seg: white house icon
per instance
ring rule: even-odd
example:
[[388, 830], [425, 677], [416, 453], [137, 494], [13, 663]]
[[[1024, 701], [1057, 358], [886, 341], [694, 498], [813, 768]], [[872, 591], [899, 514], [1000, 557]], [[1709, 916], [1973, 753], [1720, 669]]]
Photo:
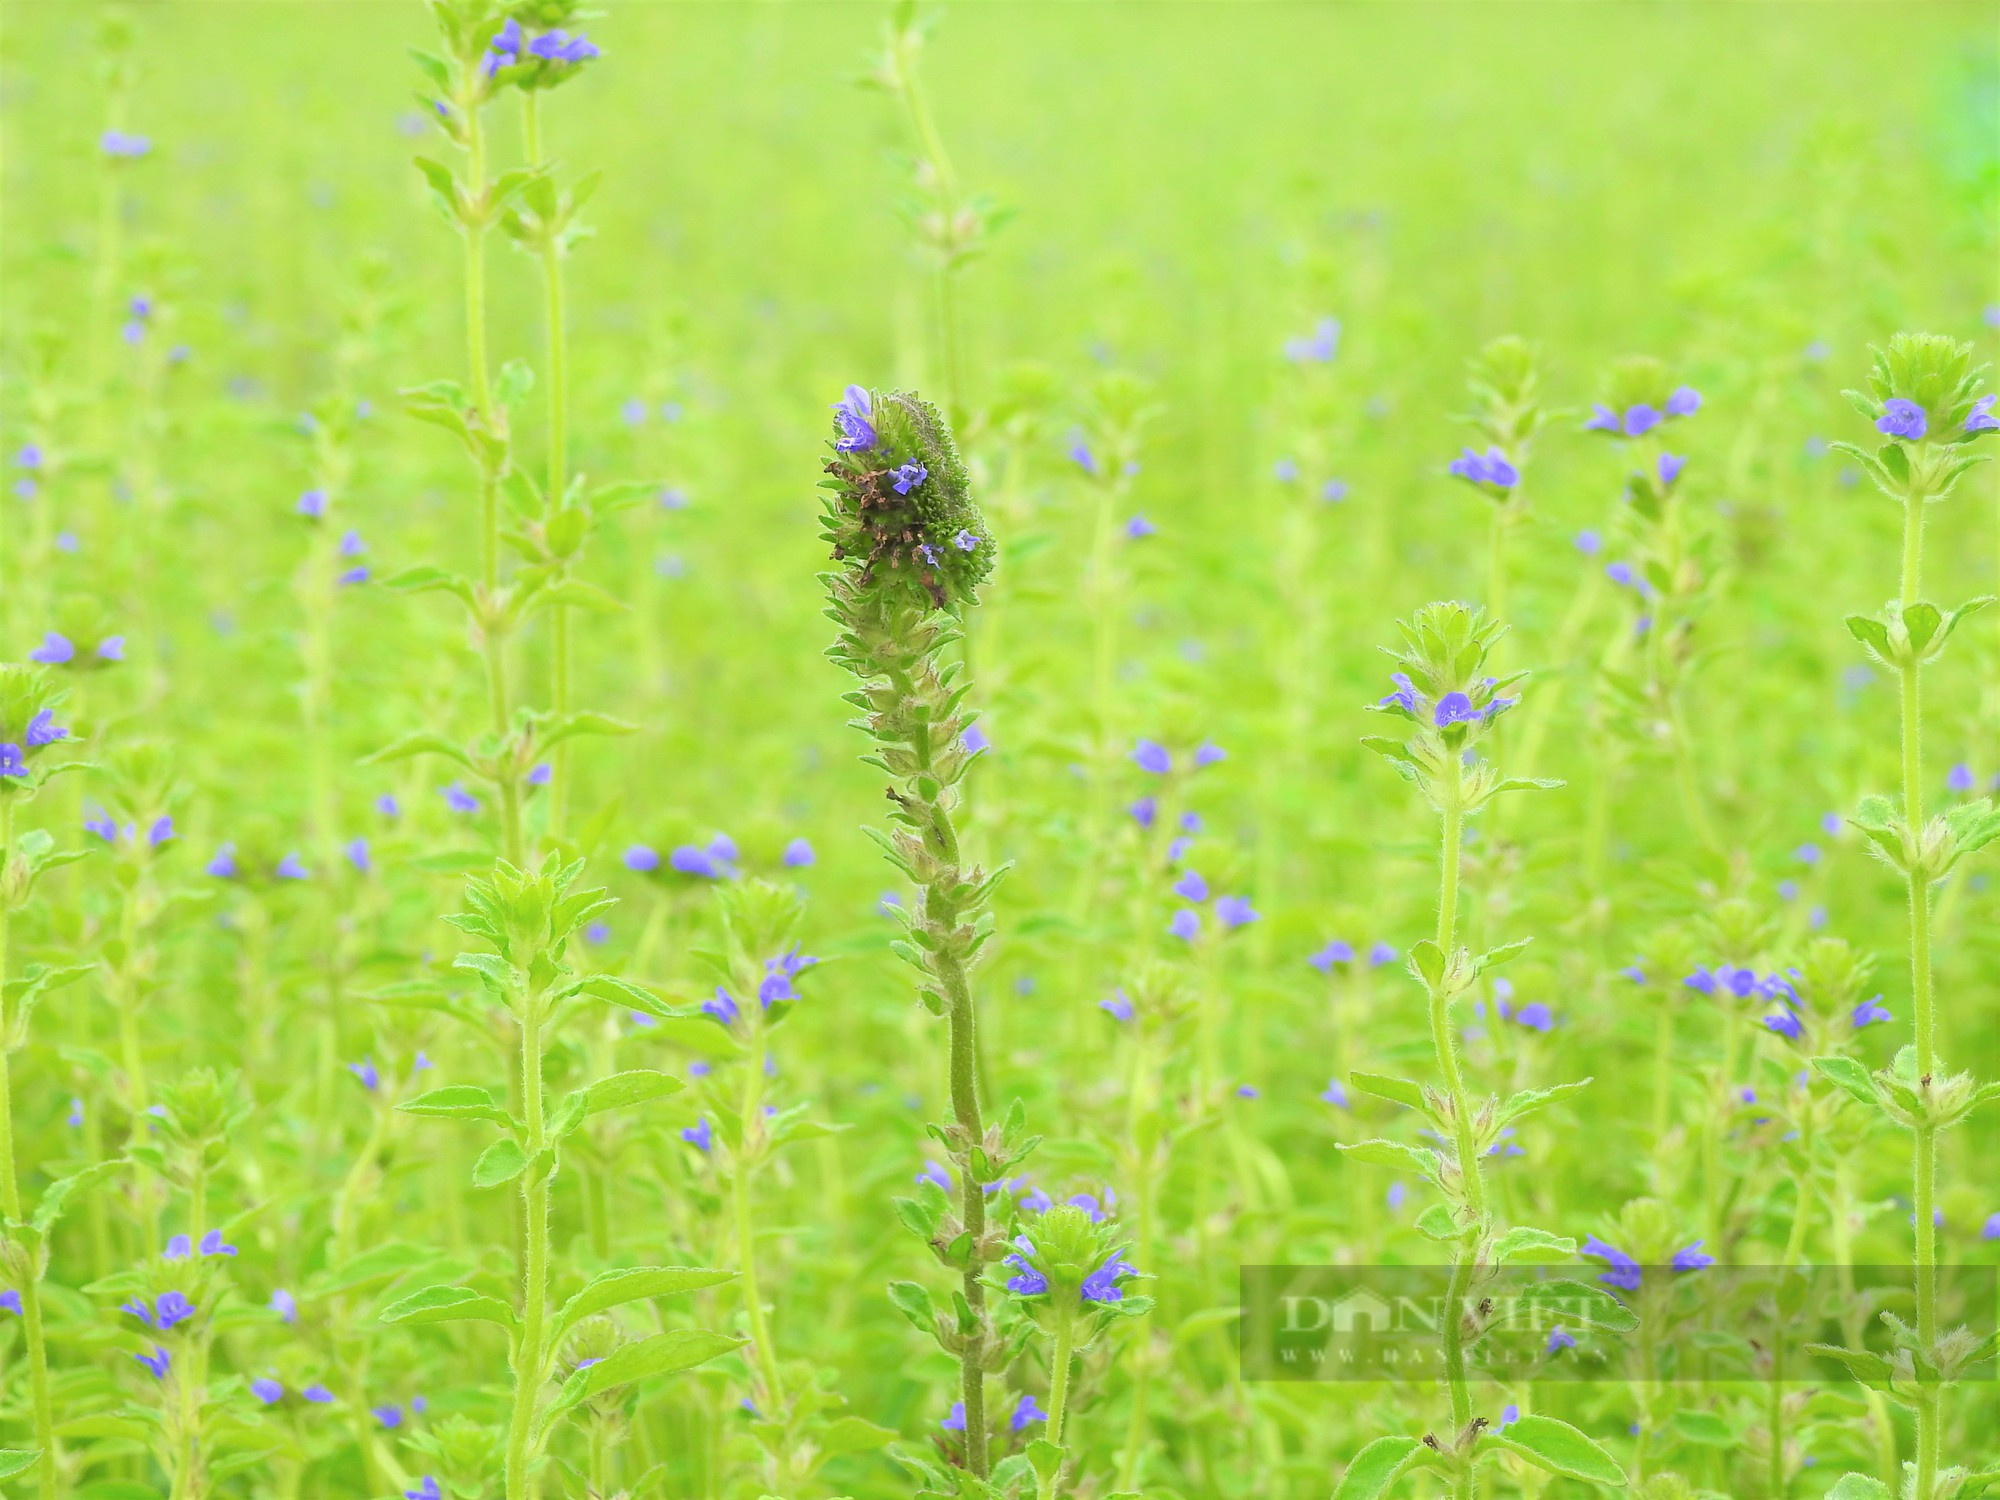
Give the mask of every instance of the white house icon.
[[1350, 1334], [1360, 1332], [1374, 1333], [1391, 1331], [1394, 1326], [1391, 1303], [1367, 1288], [1359, 1288], [1335, 1300], [1331, 1304], [1330, 1319], [1333, 1332]]

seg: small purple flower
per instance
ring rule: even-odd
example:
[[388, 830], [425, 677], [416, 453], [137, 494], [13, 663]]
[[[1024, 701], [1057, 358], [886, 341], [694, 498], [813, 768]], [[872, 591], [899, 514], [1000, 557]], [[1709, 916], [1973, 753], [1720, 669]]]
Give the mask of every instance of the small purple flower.
[[72, 1096], [70, 1109], [66, 1117], [66, 1124], [73, 1128], [80, 1128], [84, 1123], [85, 1117], [84, 1104], [80, 1096]]
[[[443, 1495], [438, 1482], [434, 1476], [425, 1475], [416, 1489], [404, 1491], [405, 1500], [443, 1500]], [[593, 1360], [579, 1362], [578, 1369], [587, 1364], [597, 1362]]]
[[1683, 417], [1691, 415], [1700, 409], [1703, 400], [1700, 394], [1691, 387], [1683, 385], [1676, 388], [1669, 396], [1665, 406], [1665, 414], [1670, 417]]
[[108, 129], [100, 136], [100, 148], [105, 155], [115, 158], [136, 159], [142, 158], [151, 152], [151, 144], [148, 137], [115, 129]]
[[1300, 472], [1297, 462], [1290, 458], [1282, 458], [1273, 463], [1273, 477], [1280, 483], [1293, 483], [1297, 481]]
[[1227, 895], [1217, 898], [1215, 905], [1215, 915], [1225, 929], [1233, 930], [1257, 921], [1260, 916], [1253, 908], [1248, 898], [1243, 896]]
[[1346, 482], [1336, 478], [1325, 481], [1320, 492], [1321, 501], [1328, 503], [1335, 503], [1345, 500], [1350, 490]]
[[479, 801], [458, 781], [454, 780], [441, 789], [441, 794], [452, 811], [463, 814], [477, 812], [480, 807]]
[[1384, 940], [1378, 940], [1369, 948], [1368, 959], [1371, 966], [1379, 967], [1395, 960], [1398, 955], [1398, 950]]
[[1115, 1252], [1104, 1264], [1084, 1278], [1080, 1288], [1081, 1297], [1086, 1302], [1107, 1303], [1122, 1301], [1123, 1293], [1117, 1283], [1120, 1278], [1136, 1274], [1135, 1269], [1123, 1259], [1122, 1253]]
[[557, 29], [537, 37], [529, 46], [528, 52], [548, 62], [575, 64], [600, 56], [600, 49], [580, 33], [573, 38]]
[[168, 1290], [156, 1299], [154, 1307], [154, 1325], [162, 1332], [169, 1331], [180, 1323], [192, 1319], [196, 1312], [194, 1304], [182, 1293], [177, 1290]]
[[553, 768], [552, 763], [544, 762], [536, 765], [532, 768], [525, 779], [528, 785], [541, 786], [550, 784], [553, 779]]
[[1977, 780], [1969, 765], [1961, 761], [1951, 767], [1947, 777], [1947, 789], [1955, 793], [1969, 793], [1976, 789]]
[[1010, 1431], [1019, 1433], [1034, 1422], [1047, 1420], [1048, 1414], [1039, 1407], [1032, 1393], [1023, 1393], [1009, 1419]]
[[369, 847], [366, 839], [357, 837], [344, 846], [343, 852], [357, 871], [363, 874], [368, 873], [372, 867]]
[[0, 1292], [0, 1309], [4, 1309], [18, 1315], [22, 1315], [23, 1311], [20, 1295], [18, 1291], [12, 1288]]
[[1184, 858], [1193, 841], [1190, 837], [1180, 836], [1171, 840], [1168, 846], [1166, 857], [1170, 864], [1179, 865]]
[[1629, 979], [1634, 983], [1642, 985], [1647, 982], [1646, 975], [1640, 960], [1620, 970], [1621, 974]]
[[370, 1408], [371, 1413], [384, 1429], [395, 1429], [400, 1427], [404, 1421], [402, 1409], [395, 1405], [384, 1405]]
[[24, 745], [30, 749], [41, 748], [65, 739], [69, 733], [67, 729], [54, 723], [52, 710], [45, 708], [35, 714], [27, 725], [24, 736]]
[[1600, 1282], [1622, 1290], [1637, 1290], [1641, 1283], [1641, 1271], [1636, 1261], [1623, 1251], [1606, 1243], [1594, 1235], [1587, 1238], [1581, 1254], [1606, 1260], [1611, 1269], [1599, 1276]]
[[1921, 406], [1907, 399], [1891, 397], [1886, 401], [1884, 414], [1874, 423], [1877, 430], [1887, 436], [1913, 441], [1922, 440], [1927, 430], [1927, 414]]
[[1559, 1326], [1551, 1330], [1545, 1346], [1545, 1355], [1552, 1356], [1560, 1350], [1577, 1347], [1575, 1338]]
[[315, 1404], [333, 1404], [336, 1399], [331, 1391], [323, 1384], [315, 1383], [302, 1389], [301, 1395], [307, 1402]]
[[713, 1127], [706, 1117], [700, 1117], [694, 1126], [684, 1128], [679, 1132], [682, 1139], [704, 1153], [712, 1152], [713, 1145]]
[[928, 474], [927, 468], [921, 463], [909, 462], [889, 471], [889, 477], [896, 492], [900, 495], [908, 495], [912, 489], [920, 486], [927, 480]]
[[711, 998], [702, 1001], [700, 1007], [702, 1012], [718, 1020], [725, 1026], [733, 1026], [740, 1018], [740, 1008], [724, 988], [718, 986]]
[[213, 877], [231, 880], [239, 875], [239, 868], [234, 856], [235, 847], [233, 843], [225, 843], [220, 846], [215, 854], [205, 867], [205, 872]]
[[134, 1354], [134, 1359], [148, 1369], [156, 1379], [164, 1379], [171, 1366], [170, 1356], [166, 1350], [156, 1346], [150, 1355], [144, 1353]]
[[204, 1256], [226, 1256], [233, 1257], [238, 1254], [238, 1247], [224, 1242], [220, 1229], [212, 1229], [205, 1232], [198, 1246], [199, 1253]]
[[1340, 321], [1332, 317], [1323, 317], [1316, 323], [1313, 333], [1307, 336], [1288, 338], [1284, 345], [1285, 357], [1294, 363], [1329, 363], [1335, 358], [1341, 329]]
[[285, 855], [275, 868], [275, 877], [290, 880], [305, 880], [310, 878], [309, 872], [296, 852], [290, 852]]
[[1255, 1099], [1261, 1097], [1261, 1091], [1255, 1086], [1247, 1083], [1238, 1086], [1235, 1092], [1237, 1097], [1245, 1099]]
[[1158, 529], [1141, 513], [1135, 513], [1127, 522], [1124, 528], [1124, 535], [1129, 540], [1138, 540], [1155, 535]]
[[1615, 434], [1621, 429], [1617, 413], [1608, 405], [1602, 402], [1593, 404], [1592, 414], [1585, 424], [1585, 431], [1601, 431]]
[[788, 868], [803, 868], [813, 866], [816, 861], [816, 855], [809, 841], [803, 837], [798, 837], [791, 840], [785, 847], [781, 856], [782, 864]]
[[965, 529], [961, 528], [952, 539], [953, 546], [963, 552], [973, 552], [978, 546], [980, 541], [979, 537]]
[[1157, 742], [1141, 739], [1136, 744], [1130, 757], [1141, 770], [1157, 775], [1164, 775], [1171, 770], [1171, 758], [1168, 751]]
[[977, 754], [990, 748], [991, 743], [983, 728], [976, 723], [967, 727], [960, 737], [961, 746], [970, 754]]
[[1577, 534], [1574, 540], [1574, 545], [1579, 552], [1587, 556], [1595, 556], [1602, 550], [1602, 537], [1594, 530], [1586, 529]]
[[1391, 1183], [1385, 1195], [1385, 1203], [1391, 1211], [1400, 1211], [1406, 1202], [1408, 1195], [1408, 1185], [1400, 1180]]
[[1206, 738], [1197, 748], [1193, 756], [1193, 764], [1197, 769], [1221, 762], [1227, 758], [1227, 752]]
[[1963, 430], [1967, 433], [1994, 430], [2000, 430], [2000, 418], [1992, 414], [1996, 401], [1996, 395], [1990, 393], [1976, 400], [1964, 423]]
[[1851, 1016], [1852, 1029], [1861, 1029], [1871, 1024], [1890, 1021], [1894, 1017], [1881, 1003], [1883, 997], [1879, 994], [1856, 1005]]
[[858, 385], [849, 385], [844, 392], [843, 399], [832, 407], [839, 433], [834, 446], [837, 452], [860, 452], [873, 448], [877, 440], [876, 430], [872, 424], [872, 397], [867, 389]]
[[951, 1185], [951, 1180], [947, 1171], [941, 1165], [927, 1160], [923, 1167], [915, 1176], [913, 1180], [920, 1185], [927, 1182], [934, 1184], [942, 1190], [949, 1192]]
[[1157, 798], [1149, 795], [1135, 800], [1130, 806], [1128, 810], [1133, 819], [1143, 828], [1151, 828], [1156, 820], [1159, 806]]
[[940, 1420], [940, 1427], [945, 1431], [960, 1432], [966, 1431], [966, 1419], [964, 1405], [961, 1401], [953, 1403], [946, 1417]]
[[1307, 962], [1321, 973], [1330, 975], [1336, 966], [1351, 964], [1355, 958], [1355, 952], [1350, 944], [1340, 939], [1331, 939], [1322, 949], [1308, 957]]
[[1982, 1238], [1989, 1241], [2000, 1240], [2000, 1212], [1996, 1212], [1985, 1220], [1981, 1232]]
[[1795, 1042], [1802, 1037], [1804, 1029], [1803, 1024], [1795, 1014], [1787, 1010], [1768, 1015], [1763, 1018], [1763, 1024], [1771, 1031]]
[[1181, 908], [1175, 912], [1170, 922], [1168, 930], [1173, 935], [1186, 941], [1192, 941], [1200, 934], [1200, 916], [1191, 908]]
[[658, 867], [659, 857], [656, 851], [647, 845], [636, 844], [627, 848], [621, 860], [627, 869], [641, 873], [650, 872]]
[[1475, 484], [1489, 484], [1501, 490], [1509, 490], [1519, 482], [1519, 472], [1498, 447], [1490, 447], [1483, 456], [1467, 446], [1459, 457], [1447, 465], [1449, 474]]
[[271, 1406], [281, 1400], [284, 1394], [284, 1387], [277, 1380], [267, 1377], [259, 1377], [251, 1381], [249, 1388], [253, 1396], [265, 1406]]
[[1186, 870], [1171, 887], [1174, 894], [1189, 902], [1200, 903], [1208, 898], [1209, 888], [1204, 878], [1196, 871]]
[[1626, 409], [1623, 420], [1623, 433], [1629, 437], [1637, 437], [1659, 425], [1663, 418], [1659, 410], [1647, 404], [1639, 404]]
[[1498, 1426], [1502, 1430], [1508, 1426], [1518, 1422], [1521, 1414], [1517, 1403], [1509, 1403], [1502, 1411]]
[[1082, 434], [1079, 432], [1072, 435], [1069, 447], [1067, 451], [1069, 457], [1087, 476], [1098, 477], [1100, 470], [1097, 461]]
[[669, 861], [671, 868], [679, 873], [712, 880], [720, 879], [724, 873], [722, 867], [709, 851], [695, 845], [682, 845], [676, 847], [670, 852]]
[[101, 660], [121, 663], [124, 659], [125, 639], [122, 635], [113, 635], [100, 642], [96, 648], [95, 654]]
[[1702, 1269], [1714, 1264], [1714, 1257], [1702, 1251], [1703, 1240], [1698, 1240], [1675, 1252], [1671, 1261], [1673, 1269], [1684, 1272]]
[[1551, 1008], [1546, 1003], [1537, 1001], [1519, 1007], [1511, 1018], [1521, 1025], [1545, 1034], [1553, 1030], [1555, 1025], [1555, 1018]]
[[1119, 989], [1110, 997], [1100, 1001], [1099, 1006], [1116, 1019], [1123, 1022], [1132, 1020], [1135, 1014], [1135, 1005], [1123, 989]]
[[10, 742], [0, 743], [0, 776], [25, 777], [29, 772], [20, 746]]
[[282, 1321], [288, 1324], [296, 1323], [298, 1310], [296, 1300], [292, 1293], [284, 1289], [278, 1289], [273, 1291], [268, 1305], [277, 1313]]
[[1662, 487], [1669, 487], [1674, 484], [1685, 467], [1686, 459], [1682, 456], [1664, 452], [1659, 455], [1656, 466], [1658, 481]]
[[1343, 1085], [1336, 1079], [1331, 1079], [1326, 1089], [1316, 1096], [1321, 1101], [1343, 1109], [1351, 1107], [1349, 1097]]
[[387, 818], [394, 819], [400, 817], [400, 804], [393, 794], [385, 793], [376, 799], [375, 807], [379, 814]]
[[1436, 727], [1443, 728], [1480, 719], [1480, 714], [1473, 706], [1469, 696], [1462, 692], [1453, 691], [1444, 695], [1437, 701], [1433, 711], [1433, 720]]
[[74, 645], [67, 637], [57, 632], [51, 631], [45, 634], [42, 644], [28, 652], [28, 659], [39, 664], [50, 665], [65, 664], [72, 660], [75, 654]]
[[117, 825], [107, 813], [101, 811], [95, 818], [84, 820], [82, 827], [86, 831], [94, 834], [107, 843], [115, 842], [117, 834]]
[[1387, 707], [1393, 704], [1412, 714], [1416, 713], [1419, 701], [1413, 684], [1407, 674], [1397, 671], [1390, 676], [1396, 691], [1378, 700], [1378, 707]]

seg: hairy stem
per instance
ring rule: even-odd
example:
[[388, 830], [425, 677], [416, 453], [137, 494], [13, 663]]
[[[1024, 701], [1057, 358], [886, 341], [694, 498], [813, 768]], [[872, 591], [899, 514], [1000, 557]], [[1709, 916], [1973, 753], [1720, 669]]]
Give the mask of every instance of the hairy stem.
[[516, 1358], [514, 1398], [507, 1445], [506, 1470], [506, 1500], [528, 1500], [532, 1492], [528, 1477], [531, 1435], [542, 1386], [546, 1358], [543, 1346], [547, 1286], [549, 1190], [548, 1176], [534, 1163], [545, 1148], [541, 1054], [542, 995], [531, 991], [525, 997], [521, 1029], [521, 1088], [530, 1179], [525, 1189], [525, 1231], [522, 1252], [522, 1319]]
[[[1051, 1361], [1051, 1395], [1047, 1430], [1048, 1440], [1060, 1446], [1063, 1440], [1067, 1411], [1073, 1335], [1071, 1312], [1067, 1309], [1059, 1313], [1054, 1333]], [[1059, 1490], [1061, 1473], [1059, 1466], [1038, 1484], [1038, 1500], [1053, 1500]]]

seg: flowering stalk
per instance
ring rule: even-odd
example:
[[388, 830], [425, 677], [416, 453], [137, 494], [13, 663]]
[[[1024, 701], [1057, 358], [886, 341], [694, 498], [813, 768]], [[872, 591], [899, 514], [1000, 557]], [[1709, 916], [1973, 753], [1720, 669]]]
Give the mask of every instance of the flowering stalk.
[[1872, 1073], [1845, 1056], [1816, 1056], [1813, 1067], [1850, 1094], [1912, 1132], [1916, 1322], [1913, 1328], [1886, 1314], [1897, 1347], [1890, 1361], [1858, 1350], [1828, 1350], [1863, 1381], [1913, 1409], [1916, 1429], [1912, 1500], [1927, 1500], [1958, 1491], [1965, 1471], [1943, 1467], [1943, 1398], [1977, 1347], [1967, 1329], [1940, 1330], [1937, 1303], [1935, 1210], [1938, 1136], [1986, 1099], [2000, 1097], [2000, 1084], [1977, 1085], [1969, 1074], [1942, 1075], [1933, 983], [1930, 923], [1932, 891], [1961, 858], [2000, 836], [2000, 813], [1985, 799], [1962, 802], [1940, 817], [1925, 819], [1922, 803], [1921, 669], [1936, 659], [1960, 621], [1994, 601], [1980, 597], [1947, 613], [1919, 598], [1925, 507], [1941, 501], [1984, 456], [1968, 446], [2000, 425], [1993, 395], [1979, 392], [1985, 370], [1972, 368], [1972, 349], [1945, 336], [1904, 334], [1877, 351], [1867, 390], [1845, 393], [1887, 441], [1873, 453], [1840, 443], [1880, 490], [1903, 507], [1901, 593], [1878, 614], [1848, 616], [1846, 626], [1870, 657], [1899, 675], [1901, 808], [1880, 797], [1863, 798], [1852, 821], [1883, 859], [1906, 876], [1915, 1045], [1901, 1051], [1889, 1069]]
[[[1457, 945], [1460, 865], [1465, 820], [1505, 791], [1556, 786], [1555, 782], [1506, 779], [1475, 750], [1500, 715], [1518, 701], [1503, 694], [1522, 678], [1484, 676], [1487, 659], [1503, 628], [1480, 611], [1458, 603], [1435, 603], [1402, 624], [1393, 691], [1373, 708], [1407, 726], [1399, 737], [1377, 736], [1362, 740], [1419, 790], [1440, 819], [1440, 868], [1437, 937], [1411, 947], [1410, 971], [1425, 987], [1434, 1059], [1443, 1088], [1365, 1072], [1351, 1074], [1353, 1088], [1421, 1113], [1440, 1144], [1425, 1150], [1381, 1139], [1340, 1147], [1348, 1158], [1422, 1176], [1445, 1198], [1421, 1214], [1416, 1227], [1453, 1254], [1441, 1335], [1451, 1427], [1441, 1435], [1380, 1437], [1355, 1456], [1335, 1499], [1380, 1495], [1397, 1476], [1419, 1466], [1442, 1473], [1455, 1500], [1470, 1500], [1477, 1488], [1477, 1469], [1485, 1449], [1505, 1450], [1539, 1468], [1621, 1485], [1624, 1471], [1589, 1437], [1556, 1419], [1528, 1415], [1495, 1434], [1473, 1408], [1468, 1376], [1469, 1353], [1494, 1325], [1495, 1299], [1482, 1294], [1510, 1257], [1537, 1252], [1575, 1253], [1575, 1241], [1532, 1228], [1501, 1229], [1488, 1201], [1481, 1165], [1513, 1122], [1583, 1089], [1588, 1080], [1475, 1101], [1466, 1086], [1450, 1007], [1473, 991], [1483, 973], [1526, 948], [1521, 940], [1476, 956]], [[1606, 1326], [1634, 1326], [1617, 1302], [1582, 1284], [1550, 1282]]]
[[908, 1283], [891, 1291], [914, 1319], [958, 1358], [969, 1469], [982, 1480], [989, 1470], [985, 1375], [1002, 1356], [987, 1313], [983, 1270], [1004, 1252], [986, 1220], [985, 1190], [1031, 1149], [1017, 1103], [1004, 1126], [988, 1129], [981, 1115], [975, 1006], [968, 976], [992, 930], [987, 907], [999, 878], [964, 862], [953, 814], [960, 784], [977, 753], [965, 747], [967, 684], [957, 664], [941, 660], [993, 563], [996, 548], [969, 493], [967, 474], [940, 413], [915, 396], [850, 387], [838, 407], [822, 523], [839, 569], [824, 576], [832, 616], [842, 632], [828, 655], [860, 680], [860, 690], [844, 695], [864, 716], [853, 721], [879, 748], [864, 760], [889, 774], [892, 832], [870, 834], [918, 889], [915, 909], [893, 908], [906, 933], [894, 951], [919, 971], [918, 999], [948, 1027], [946, 1083], [953, 1118], [933, 1128], [956, 1165], [961, 1198], [955, 1215], [939, 1200], [905, 1200], [901, 1215], [961, 1277], [952, 1312], [932, 1317], [928, 1293]]

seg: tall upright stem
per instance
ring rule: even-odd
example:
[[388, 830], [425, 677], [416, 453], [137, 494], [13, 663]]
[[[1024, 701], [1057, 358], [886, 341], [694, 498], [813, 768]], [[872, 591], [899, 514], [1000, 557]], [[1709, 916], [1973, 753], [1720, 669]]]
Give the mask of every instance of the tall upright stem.
[[[1048, 1440], [1061, 1446], [1066, 1424], [1073, 1339], [1072, 1312], [1066, 1309], [1059, 1313], [1054, 1333], [1051, 1367], [1051, 1393], [1047, 1432]], [[1060, 1488], [1061, 1467], [1060, 1463], [1038, 1485], [1038, 1500], [1053, 1500]]]
[[733, 1173], [732, 1196], [746, 1314], [752, 1337], [752, 1356], [764, 1390], [766, 1421], [784, 1421], [784, 1396], [781, 1377], [764, 1310], [756, 1264], [754, 1224], [749, 1191], [751, 1164], [749, 1157], [749, 1132], [761, 1128], [762, 1046], [744, 1064], [745, 1080], [740, 1118], [744, 1139]]
[[521, 1090], [530, 1179], [525, 1189], [525, 1230], [522, 1251], [522, 1322], [516, 1358], [514, 1401], [507, 1445], [506, 1500], [528, 1500], [532, 1492], [528, 1479], [530, 1439], [544, 1376], [544, 1324], [547, 1284], [549, 1188], [547, 1174], [533, 1165], [545, 1148], [541, 1067], [541, 994], [531, 991], [526, 995], [521, 1028]]

